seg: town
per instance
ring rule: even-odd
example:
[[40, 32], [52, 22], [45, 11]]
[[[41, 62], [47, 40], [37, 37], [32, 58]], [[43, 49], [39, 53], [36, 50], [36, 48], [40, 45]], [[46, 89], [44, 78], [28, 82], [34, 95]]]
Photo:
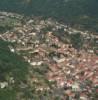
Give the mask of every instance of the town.
[[[0, 34], [0, 39], [13, 43], [13, 45], [9, 45], [9, 50], [13, 53], [15, 53], [22, 56], [24, 60], [30, 64], [31, 68], [30, 69], [30, 73], [32, 69], [33, 68], [37, 69], [41, 69], [42, 73], [44, 73], [46, 78], [49, 82], [54, 83], [52, 88], [62, 88], [64, 89], [64, 93], [69, 96], [70, 100], [76, 100], [74, 99], [78, 94], [80, 99], [81, 100], [92, 100], [92, 95], [90, 98], [89, 96], [93, 91], [94, 88], [98, 86], [98, 59], [97, 52], [98, 54], [98, 49], [94, 50], [98, 45], [98, 37], [95, 33], [91, 33], [87, 31], [83, 31], [74, 29], [68, 26], [69, 25], [60, 24], [60, 23], [56, 21], [51, 19], [52, 18], [48, 19], [42, 20], [44, 19], [37, 18], [37, 19], [33, 17], [32, 18], [26, 19], [27, 20], [23, 22], [26, 24], [18, 24], [11, 30], [9, 30], [2, 34]], [[76, 34], [80, 34], [82, 35], [84, 44], [83, 43], [83, 48], [79, 49], [74, 48], [68, 37], [65, 35], [71, 35]], [[37, 83], [40, 81], [34, 76], [32, 72], [29, 80], [31, 87], [33, 82]], [[41, 86], [36, 87], [36, 91], [50, 90], [50, 87], [43, 85], [39, 85]], [[95, 40], [94, 39], [96, 40], [96, 47], [92, 47], [91, 44], [89, 44], [91, 40]], [[2, 14], [5, 16], [6, 14], [7, 13]], [[14, 15], [10, 15], [8, 16], [13, 16], [14, 18]], [[63, 99], [66, 100], [68, 99]]]

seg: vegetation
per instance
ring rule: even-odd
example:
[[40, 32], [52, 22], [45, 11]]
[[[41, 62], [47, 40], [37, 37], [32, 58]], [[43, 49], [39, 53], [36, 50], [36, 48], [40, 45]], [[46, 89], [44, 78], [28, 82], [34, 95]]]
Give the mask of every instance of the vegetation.
[[[43, 95], [46, 99], [48, 94], [47, 95], [45, 91], [42, 91], [44, 92], [38, 91], [40, 92], [39, 94], [36, 90], [36, 87], [41, 86], [52, 87], [50, 86], [54, 83], [51, 83], [46, 79], [45, 74], [49, 68], [48, 67], [48, 66], [44, 64], [40, 67], [42, 68], [36, 68], [30, 67], [30, 65], [23, 60], [25, 59], [23, 59], [18, 55], [14, 53], [10, 52], [9, 48], [7, 47], [10, 45], [14, 45], [14, 44], [0, 40], [0, 83], [2, 82], [6, 82], [8, 83], [8, 87], [3, 88], [2, 89], [0, 85], [0, 99], [5, 100], [18, 100], [16, 99], [21, 100], [23, 97], [24, 99], [25, 100], [30, 99], [39, 100], [40, 96], [42, 99]], [[38, 81], [37, 83], [33, 81], [32, 77], [35, 77]], [[11, 83], [10, 80], [12, 78], [14, 79], [14, 83]], [[29, 73], [29, 70], [33, 72], [31, 73]]]
[[71, 25], [71, 26], [83, 29], [83, 28], [88, 29], [92, 31], [98, 31], [98, 15], [97, 11], [98, 7], [98, 0], [66, 0], [68, 1], [64, 0], [2, 0], [4, 1], [0, 1], [0, 9], [3, 10], [10, 11], [14, 12], [23, 13], [27, 15], [29, 14], [30, 15], [36, 15], [40, 16], [49, 17], [55, 18], [61, 21]]
[[70, 36], [70, 40], [74, 48], [79, 49], [81, 49], [83, 44], [83, 38], [81, 34], [77, 33], [75, 34], [71, 34]]
[[[4, 89], [0, 89], [0, 100], [2, 97], [2, 100], [16, 100], [15, 97], [17, 89], [15, 90], [14, 88], [18, 87], [20, 83], [24, 81], [25, 79], [26, 81], [26, 76], [28, 72], [28, 66], [27, 68], [28, 64], [23, 60], [21, 60], [23, 59], [16, 54], [12, 53], [11, 53], [8, 47], [8, 46], [10, 43], [2, 41], [1, 39], [0, 41], [0, 82], [7, 82], [11, 85], [10, 86]], [[12, 76], [15, 82], [15, 84], [13, 84], [13, 85], [9, 83], [10, 81], [10, 79]]]
[[12, 75], [15, 79], [20, 81], [23, 80], [27, 72], [27, 63], [24, 62], [24, 60], [20, 60], [23, 58], [17, 56], [16, 54], [10, 52], [7, 46], [8, 43], [4, 42], [0, 40], [0, 79], [2, 80], [6, 80], [6, 76], [8, 75]]
[[21, 21], [15, 18], [5, 17], [7, 18], [1, 19], [0, 20], [0, 33], [3, 33], [7, 31], [8, 30], [10, 30], [14, 28], [15, 26], [20, 25], [21, 25]]
[[8, 89], [2, 89], [4, 90], [0, 89], [0, 99], [3, 100], [16, 100], [16, 91]]

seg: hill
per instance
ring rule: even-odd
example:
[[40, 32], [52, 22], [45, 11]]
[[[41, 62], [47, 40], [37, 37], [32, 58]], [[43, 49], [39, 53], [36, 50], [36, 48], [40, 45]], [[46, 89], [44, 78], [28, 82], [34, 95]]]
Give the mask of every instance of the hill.
[[3, 10], [14, 12], [22, 13], [28, 15], [33, 15], [31, 14], [39, 16], [50, 17], [58, 19], [58, 20], [71, 25], [72, 26], [79, 28], [83, 28], [88, 29], [92, 31], [98, 31], [97, 29], [98, 27], [98, 16], [97, 12], [98, 6], [98, 1], [96, 0], [2, 0], [4, 1], [0, 1], [0, 9]]

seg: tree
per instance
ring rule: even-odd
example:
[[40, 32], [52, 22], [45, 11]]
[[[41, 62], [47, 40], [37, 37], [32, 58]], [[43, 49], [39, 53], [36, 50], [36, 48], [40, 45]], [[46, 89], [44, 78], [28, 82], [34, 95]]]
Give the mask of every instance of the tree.
[[83, 38], [81, 34], [79, 33], [75, 33], [77, 34], [71, 34], [70, 36], [70, 40], [74, 48], [79, 49], [81, 49], [83, 45]]

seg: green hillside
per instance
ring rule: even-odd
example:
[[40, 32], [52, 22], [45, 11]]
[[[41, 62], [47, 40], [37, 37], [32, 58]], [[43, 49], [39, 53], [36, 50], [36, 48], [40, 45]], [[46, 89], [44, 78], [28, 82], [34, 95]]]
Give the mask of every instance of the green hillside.
[[[26, 80], [26, 75], [28, 72], [28, 67], [27, 69], [28, 64], [17, 55], [13, 53], [11, 53], [8, 47], [8, 46], [10, 43], [2, 41], [1, 39], [0, 41], [0, 85], [3, 81], [3, 83], [6, 82], [7, 82], [9, 86], [5, 88], [4, 89], [0, 88], [0, 100], [16, 100], [16, 92], [17, 94], [19, 84], [25, 80]], [[14, 84], [11, 83], [11, 78], [13, 78], [14, 82]]]

